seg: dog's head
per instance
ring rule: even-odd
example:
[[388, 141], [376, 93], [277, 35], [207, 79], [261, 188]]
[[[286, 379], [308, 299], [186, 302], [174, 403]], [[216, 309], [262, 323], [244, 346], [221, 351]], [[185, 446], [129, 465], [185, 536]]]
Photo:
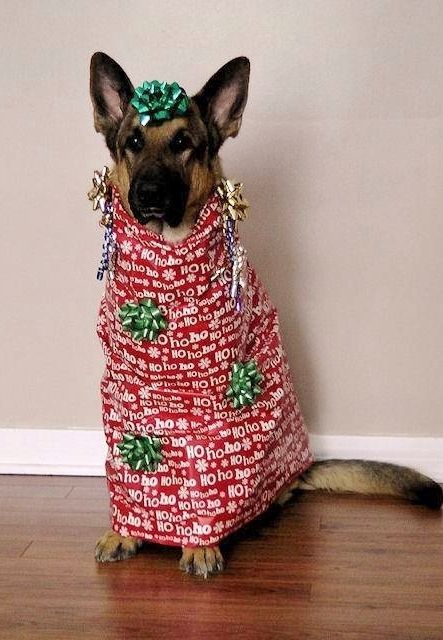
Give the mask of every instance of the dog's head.
[[164, 223], [172, 228], [190, 229], [196, 216], [220, 177], [218, 152], [225, 139], [238, 135], [247, 98], [249, 75], [249, 60], [243, 57], [231, 60], [212, 76], [200, 92], [190, 99], [186, 113], [157, 124], [141, 125], [139, 114], [130, 102], [134, 94], [134, 88], [124, 71], [116, 62], [104, 53], [96, 53], [92, 56], [90, 87], [94, 111], [95, 129], [103, 134], [115, 164], [113, 179], [117, 184], [125, 207], [140, 223], [162, 229]]

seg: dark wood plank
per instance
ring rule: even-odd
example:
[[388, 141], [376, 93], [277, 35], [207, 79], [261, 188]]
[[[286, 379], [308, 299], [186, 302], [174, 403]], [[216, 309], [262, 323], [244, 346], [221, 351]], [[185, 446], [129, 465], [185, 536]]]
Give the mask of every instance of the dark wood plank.
[[[180, 550], [148, 545], [140, 555], [124, 563], [97, 565], [92, 557], [95, 541], [108, 525], [108, 503], [103, 479], [44, 479], [14, 477], [0, 483], [6, 491], [0, 497], [0, 637], [4, 640], [148, 640], [155, 638], [197, 640], [227, 640], [237, 638], [244, 640], [443, 640], [443, 532], [441, 515], [389, 499], [304, 494], [277, 518], [234, 538], [225, 545], [227, 572], [206, 581], [181, 574], [177, 566]], [[63, 495], [51, 494], [50, 488], [68, 489]], [[14, 501], [13, 487], [20, 489]]]
[[0, 500], [6, 498], [11, 498], [15, 499], [20, 498], [26, 498], [31, 499], [35, 497], [39, 499], [50, 498], [65, 498], [71, 493], [74, 487], [69, 485], [57, 485], [53, 484], [43, 485], [32, 485], [20, 484], [16, 485], [0, 484]]
[[[51, 512], [60, 513], [80, 513], [82, 514], [95, 512], [102, 513], [107, 510], [109, 500], [108, 499], [106, 493], [96, 498], [71, 498], [71, 496], [59, 498], [57, 497], [42, 497], [38, 496], [30, 498], [20, 496], [16, 498], [11, 497], [3, 498], [0, 497], [0, 513], [5, 511], [11, 514], [18, 512], [24, 512], [28, 514], [35, 510], [36, 512], [47, 514]], [[11, 519], [15, 520], [21, 517], [11, 515]], [[7, 522], [7, 517], [6, 519], [2, 521]]]

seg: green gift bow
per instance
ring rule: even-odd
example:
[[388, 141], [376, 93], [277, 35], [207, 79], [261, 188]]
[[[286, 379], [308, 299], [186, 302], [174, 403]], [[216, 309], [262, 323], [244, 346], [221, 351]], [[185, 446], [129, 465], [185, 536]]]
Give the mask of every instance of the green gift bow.
[[225, 395], [232, 400], [234, 408], [243, 407], [247, 405], [252, 405], [255, 401], [257, 397], [261, 392], [260, 384], [264, 377], [258, 369], [254, 360], [248, 360], [250, 361], [234, 363], [232, 367], [231, 384]]
[[131, 332], [133, 340], [156, 340], [160, 331], [167, 328], [167, 322], [162, 313], [151, 298], [146, 298], [136, 302], [130, 302], [123, 304], [119, 310], [119, 316], [124, 329]]
[[117, 445], [120, 450], [123, 461], [127, 463], [134, 470], [155, 471], [158, 465], [163, 459], [161, 452], [161, 442], [158, 438], [147, 436], [135, 436], [131, 434], [123, 434], [123, 441]]
[[185, 114], [189, 106], [189, 99], [184, 90], [175, 81], [171, 84], [155, 80], [151, 81], [146, 81], [141, 85], [135, 89], [134, 95], [130, 102], [133, 107], [138, 111], [141, 125], [153, 124], [172, 119], [173, 117]]

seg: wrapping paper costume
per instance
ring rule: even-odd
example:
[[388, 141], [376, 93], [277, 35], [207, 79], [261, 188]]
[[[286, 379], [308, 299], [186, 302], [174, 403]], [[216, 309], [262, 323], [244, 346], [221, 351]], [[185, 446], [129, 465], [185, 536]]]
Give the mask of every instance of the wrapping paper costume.
[[106, 473], [110, 493], [112, 528], [119, 533], [167, 545], [185, 546], [216, 545], [225, 537], [266, 510], [284, 488], [312, 464], [307, 434], [292, 385], [280, 334], [277, 314], [253, 268], [248, 264], [234, 226], [226, 225], [226, 200], [216, 191], [204, 206], [191, 235], [179, 244], [170, 244], [126, 214], [115, 188], [109, 188], [104, 210], [107, 216], [108, 251], [112, 243], [112, 259], [98, 318], [98, 332], [107, 362], [101, 384], [104, 426], [108, 450]]

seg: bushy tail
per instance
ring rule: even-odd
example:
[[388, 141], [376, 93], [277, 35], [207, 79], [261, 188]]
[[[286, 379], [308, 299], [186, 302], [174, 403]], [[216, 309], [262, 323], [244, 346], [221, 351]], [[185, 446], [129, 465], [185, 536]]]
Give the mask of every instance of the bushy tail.
[[302, 490], [311, 490], [320, 489], [335, 492], [347, 492], [367, 494], [379, 494], [391, 495], [404, 498], [416, 504], [421, 504], [433, 509], [441, 508], [443, 500], [443, 492], [441, 486], [428, 477], [407, 467], [386, 463], [361, 460], [336, 460], [335, 459], [316, 462], [299, 478], [298, 488]]

